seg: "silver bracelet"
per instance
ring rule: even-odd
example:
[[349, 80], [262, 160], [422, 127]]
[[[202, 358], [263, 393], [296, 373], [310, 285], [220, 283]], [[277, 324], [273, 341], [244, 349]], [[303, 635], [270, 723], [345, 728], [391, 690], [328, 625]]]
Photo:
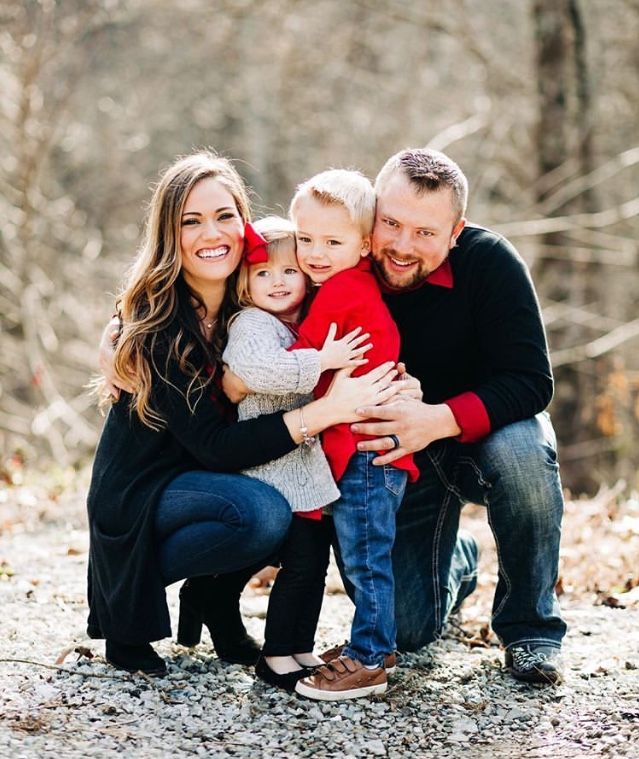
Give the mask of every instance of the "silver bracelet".
[[308, 435], [308, 428], [306, 425], [304, 420], [303, 409], [302, 407], [299, 408], [300, 416], [300, 423], [299, 430], [303, 438], [302, 442], [305, 446], [310, 447], [314, 445], [316, 441], [316, 437]]

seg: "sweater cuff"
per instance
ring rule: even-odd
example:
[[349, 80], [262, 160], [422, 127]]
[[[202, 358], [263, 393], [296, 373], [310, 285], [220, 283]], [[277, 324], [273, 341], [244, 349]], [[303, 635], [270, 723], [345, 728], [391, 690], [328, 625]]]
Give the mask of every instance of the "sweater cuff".
[[466, 392], [445, 401], [445, 404], [449, 406], [457, 423], [461, 429], [461, 433], [456, 439], [463, 443], [473, 443], [487, 436], [491, 430], [491, 423], [485, 405], [478, 395], [472, 392]]

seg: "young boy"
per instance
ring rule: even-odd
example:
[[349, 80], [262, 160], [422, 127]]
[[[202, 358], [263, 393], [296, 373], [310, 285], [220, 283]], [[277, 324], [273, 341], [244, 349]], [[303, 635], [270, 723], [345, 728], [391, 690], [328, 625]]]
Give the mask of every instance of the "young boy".
[[[391, 552], [395, 536], [395, 514], [401, 502], [407, 479], [416, 480], [418, 473], [411, 456], [405, 456], [387, 466], [375, 466], [371, 463], [377, 454], [357, 451], [357, 442], [364, 438], [351, 432], [349, 425], [343, 424], [327, 429], [322, 436], [322, 445], [342, 497], [331, 506], [343, 572], [352, 589], [355, 611], [350, 640], [338, 657], [297, 682], [296, 692], [317, 700], [338, 700], [385, 692], [387, 685], [385, 662], [390, 666], [395, 650], [394, 592]], [[296, 229], [297, 255], [300, 267], [319, 289], [300, 328], [299, 338], [291, 348], [321, 348], [331, 322], [338, 324], [338, 338], [358, 327], [369, 333], [372, 346], [366, 356], [369, 362], [352, 373], [359, 374], [389, 360], [397, 361], [399, 357], [399, 333], [381, 296], [368, 259], [375, 208], [375, 194], [371, 183], [359, 171], [329, 170], [319, 174], [299, 186], [290, 206], [290, 214]], [[326, 393], [334, 372], [323, 372], [314, 392], [317, 398]], [[304, 432], [304, 420], [300, 417], [300, 426], [307, 444], [313, 444]]]

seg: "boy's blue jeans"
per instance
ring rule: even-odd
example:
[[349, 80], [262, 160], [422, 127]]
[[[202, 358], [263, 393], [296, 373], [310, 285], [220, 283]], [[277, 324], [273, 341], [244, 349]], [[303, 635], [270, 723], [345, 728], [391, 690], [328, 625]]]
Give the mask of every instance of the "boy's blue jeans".
[[485, 505], [498, 552], [499, 572], [492, 613], [492, 627], [506, 647], [521, 643], [534, 643], [559, 647], [566, 631], [554, 590], [557, 579], [563, 500], [555, 447], [555, 436], [548, 415], [544, 413], [497, 430], [479, 443], [467, 445], [448, 440], [434, 444], [415, 457], [421, 473], [419, 482], [409, 486], [397, 518], [397, 533], [393, 556], [396, 596], [397, 641], [399, 650], [415, 650], [439, 637], [449, 613], [475, 588], [476, 556], [469, 539], [457, 534], [461, 505], [471, 502]]
[[375, 467], [370, 463], [377, 453], [355, 453], [351, 459], [345, 473], [338, 484], [342, 497], [333, 504], [333, 519], [339, 551], [341, 568], [348, 582], [355, 607], [350, 640], [342, 654], [356, 659], [367, 665], [383, 665], [384, 655], [394, 651], [396, 646], [395, 597], [391, 555], [395, 536], [396, 513], [405, 490], [407, 473], [392, 466]]

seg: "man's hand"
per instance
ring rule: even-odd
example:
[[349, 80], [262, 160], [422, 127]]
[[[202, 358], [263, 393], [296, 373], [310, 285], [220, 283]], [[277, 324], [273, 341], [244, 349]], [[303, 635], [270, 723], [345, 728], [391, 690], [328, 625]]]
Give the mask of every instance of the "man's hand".
[[[352, 432], [378, 436], [374, 439], [358, 442], [358, 451], [389, 451], [373, 459], [373, 464], [378, 465], [388, 464], [409, 453], [421, 450], [436, 440], [459, 435], [461, 431], [449, 407], [445, 404], [429, 405], [414, 398], [400, 397], [383, 406], [368, 406], [357, 409], [357, 413], [364, 418], [375, 418], [376, 421], [357, 422], [351, 425]], [[395, 435], [399, 441], [399, 447], [394, 447], [395, 442], [389, 435]]]
[[[406, 365], [402, 362], [398, 362], [397, 367], [399, 374], [395, 381], [402, 383], [398, 392], [398, 397], [415, 399], [421, 401], [423, 397], [423, 393], [421, 388], [421, 384], [419, 380], [411, 375], [406, 370]], [[395, 398], [390, 401], [393, 402]]]
[[100, 369], [105, 379], [105, 386], [108, 392], [118, 401], [121, 389], [132, 394], [133, 388], [122, 382], [117, 376], [114, 371], [114, 348], [119, 332], [120, 323], [118, 317], [113, 317], [104, 330], [100, 341], [98, 359]]
[[225, 394], [232, 403], [238, 404], [248, 395], [250, 391], [241, 378], [234, 374], [225, 363], [223, 367], [222, 387]]

